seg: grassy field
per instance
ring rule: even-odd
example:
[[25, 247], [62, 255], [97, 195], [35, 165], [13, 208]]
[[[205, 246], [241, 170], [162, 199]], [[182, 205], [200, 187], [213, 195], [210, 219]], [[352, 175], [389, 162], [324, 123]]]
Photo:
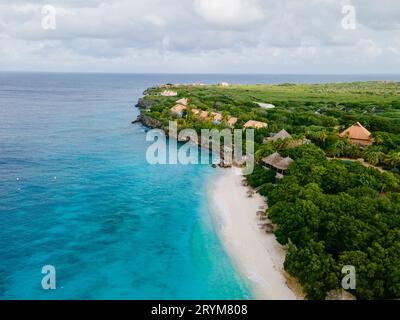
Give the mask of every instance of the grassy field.
[[[364, 83], [352, 83], [330, 84], [300, 85], [285, 84], [279, 85], [257, 85], [220, 87], [222, 86], [183, 86], [170, 88], [178, 92], [178, 98], [183, 97], [189, 98], [190, 106], [205, 110], [221, 112], [237, 117], [243, 121], [239, 121], [237, 125], [242, 125], [244, 121], [251, 119], [269, 122], [272, 131], [284, 127], [288, 130], [299, 134], [309, 127], [314, 130], [326, 128], [324, 129], [331, 131], [340, 126], [340, 130], [358, 121], [373, 132], [385, 132], [391, 134], [400, 134], [400, 83], [390, 82], [368, 82]], [[156, 117], [167, 118], [171, 115], [167, 112], [175, 103], [175, 97], [164, 98], [158, 95], [162, 89], [154, 88], [148, 90], [149, 96], [145, 98], [153, 101], [155, 106], [151, 110]], [[270, 110], [262, 109], [256, 102], [273, 104], [277, 108]]]
[[359, 83], [344, 83], [322, 84], [291, 84], [269, 85], [231, 85], [228, 87], [216, 86], [196, 86], [178, 87], [176, 88], [180, 93], [199, 97], [216, 96], [228, 96], [242, 102], [262, 101], [272, 101], [276, 102], [289, 100], [303, 102], [309, 101], [326, 103], [331, 102], [355, 102], [378, 103], [390, 103], [400, 98], [400, 83], [394, 82], [361, 82]]

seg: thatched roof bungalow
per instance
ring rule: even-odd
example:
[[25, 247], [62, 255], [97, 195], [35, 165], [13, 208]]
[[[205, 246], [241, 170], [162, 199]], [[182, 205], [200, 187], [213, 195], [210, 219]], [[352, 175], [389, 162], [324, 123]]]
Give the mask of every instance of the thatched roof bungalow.
[[270, 141], [274, 142], [280, 139], [282, 140], [286, 139], [290, 139], [293, 137], [284, 129], [282, 129], [282, 130], [271, 137], [268, 137], [265, 141], [265, 142], [269, 142]]
[[276, 152], [264, 158], [263, 157], [262, 162], [269, 167], [277, 169], [278, 171], [282, 173], [287, 170], [290, 165], [295, 161], [289, 157], [284, 158], [277, 152]]

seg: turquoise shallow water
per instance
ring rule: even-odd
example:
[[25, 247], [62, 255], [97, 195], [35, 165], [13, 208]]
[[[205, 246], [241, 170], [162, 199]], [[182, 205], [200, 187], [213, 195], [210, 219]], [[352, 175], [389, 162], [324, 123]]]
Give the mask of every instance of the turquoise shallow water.
[[[243, 83], [312, 82], [374, 80], [377, 76], [201, 75], [117, 75], [0, 73], [0, 299], [232, 299], [251, 298], [250, 290], [233, 266], [223, 249], [213, 228], [208, 210], [205, 188], [216, 173], [208, 166], [151, 166], [145, 162], [145, 151], [148, 145], [145, 139], [145, 129], [139, 125], [130, 125], [138, 112], [133, 106], [145, 88], [159, 83], [221, 82]], [[54, 265], [57, 273], [57, 290], [47, 292], [41, 288], [42, 268], [46, 264]], [[392, 79], [382, 75], [382, 79]]]
[[[210, 166], [151, 166], [145, 160], [145, 128], [130, 123], [138, 112], [133, 106], [145, 88], [155, 83], [164, 81], [150, 76], [13, 74], [0, 74], [0, 298], [5, 299], [236, 299], [251, 297], [248, 287], [236, 272], [220, 244], [213, 228], [207, 206], [205, 189], [208, 181], [214, 174]], [[41, 289], [42, 265], [55, 265], [57, 277], [57, 289], [52, 291]]]

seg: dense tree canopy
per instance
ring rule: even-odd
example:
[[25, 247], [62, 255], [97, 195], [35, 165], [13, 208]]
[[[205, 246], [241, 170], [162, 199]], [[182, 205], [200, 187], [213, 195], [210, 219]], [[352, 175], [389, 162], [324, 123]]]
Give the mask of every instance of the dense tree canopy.
[[[340, 287], [341, 269], [344, 265], [354, 265], [357, 273], [357, 288], [353, 293], [359, 298], [363, 299], [400, 297], [400, 276], [400, 200], [399, 179], [391, 173], [381, 173], [374, 169], [369, 169], [357, 164], [334, 160], [328, 160], [315, 155], [315, 147], [303, 147], [288, 152], [298, 158], [291, 167], [288, 176], [274, 188], [268, 190], [267, 195], [270, 207], [268, 216], [279, 226], [276, 232], [277, 240], [282, 244], [292, 243], [284, 267], [302, 282], [304, 289], [310, 298], [323, 298], [328, 290]], [[305, 153], [304, 149], [310, 149], [310, 154]]]
[[[220, 112], [224, 117], [233, 116], [239, 118], [234, 128], [242, 128], [245, 121], [254, 120], [268, 122], [268, 127], [255, 132], [255, 170], [248, 178], [249, 185], [258, 189], [261, 194], [267, 197], [269, 205], [268, 216], [277, 227], [276, 237], [279, 242], [289, 247], [284, 265], [285, 269], [300, 281], [307, 296], [312, 299], [324, 299], [328, 290], [340, 288], [343, 265], [353, 265], [356, 270], [356, 289], [351, 292], [360, 299], [400, 298], [400, 83], [380, 82], [304, 85], [292, 84], [220, 87], [216, 86], [183, 86], [171, 87], [178, 92], [178, 97], [159, 97], [160, 88], [150, 88], [142, 102], [145, 112], [166, 126], [171, 119], [177, 120], [180, 128], [193, 128], [199, 131], [203, 128], [225, 128], [227, 123], [216, 124], [209, 121], [201, 121], [189, 113], [180, 118], [171, 114], [170, 110], [178, 98], [189, 98], [189, 108]], [[349, 139], [339, 137], [338, 133], [359, 121], [373, 133], [374, 146], [360, 147], [351, 143]], [[280, 183], [276, 183], [275, 171], [264, 168], [260, 160], [276, 151], [295, 160]], [[264, 139], [285, 128], [294, 138], [269, 142]], [[256, 102], [271, 103], [276, 108], [266, 110], [259, 106]], [[368, 163], [381, 168], [366, 168]], [[364, 159], [363, 165], [354, 160]], [[299, 145], [299, 141], [308, 142]]]

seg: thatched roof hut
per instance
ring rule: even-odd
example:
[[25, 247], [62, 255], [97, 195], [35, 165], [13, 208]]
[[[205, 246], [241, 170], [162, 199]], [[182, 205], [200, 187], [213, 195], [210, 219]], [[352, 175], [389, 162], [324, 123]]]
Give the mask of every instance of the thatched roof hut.
[[281, 130], [281, 131], [274, 135], [271, 139], [271, 140], [275, 141], [279, 139], [290, 139], [293, 137], [284, 129]]
[[274, 142], [280, 139], [282, 140], [286, 139], [290, 139], [293, 137], [284, 129], [283, 129], [274, 135], [265, 139], [264, 138], [264, 143], [270, 142]]
[[283, 171], [287, 170], [290, 165], [295, 161], [290, 158], [290, 157], [283, 158], [277, 151], [269, 156], [262, 159], [262, 162], [267, 165], [276, 169]]
[[282, 170], [287, 170], [290, 165], [295, 161], [290, 158], [291, 157], [285, 157], [287, 158], [282, 158], [281, 161], [280, 161], [276, 164], [275, 165], [276, 168]]
[[276, 152], [262, 159], [262, 162], [270, 166], [274, 166], [274, 164], [279, 162], [282, 158], [278, 152]]

